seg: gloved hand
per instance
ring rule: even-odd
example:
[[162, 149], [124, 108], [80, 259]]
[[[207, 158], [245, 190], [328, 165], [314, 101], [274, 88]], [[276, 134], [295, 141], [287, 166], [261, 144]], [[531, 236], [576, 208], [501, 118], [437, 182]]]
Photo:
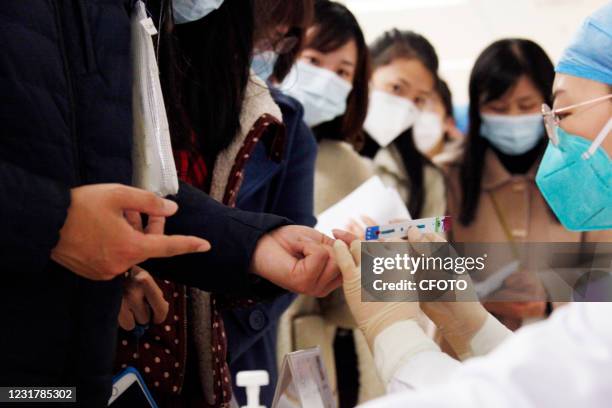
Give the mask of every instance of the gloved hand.
[[362, 331], [372, 351], [375, 339], [383, 330], [397, 322], [404, 320], [415, 319], [419, 311], [417, 302], [361, 302], [361, 242], [357, 240], [352, 241], [350, 250], [342, 240], [338, 239], [334, 244], [334, 249], [336, 256], [336, 261], [341, 271], [343, 279], [343, 289], [346, 300], [358, 326]]
[[[465, 359], [473, 354], [470, 342], [484, 325], [489, 315], [489, 314], [480, 302], [468, 301], [460, 301], [460, 298], [471, 299], [476, 298], [471, 280], [469, 280], [469, 276], [465, 275], [468, 280], [468, 289], [472, 293], [457, 293], [458, 301], [450, 302], [420, 302], [421, 308], [425, 313], [435, 324], [445, 339], [461, 359]], [[421, 233], [417, 228], [411, 228], [408, 232], [407, 240], [411, 243], [446, 242], [444, 238], [437, 234], [433, 233]]]
[[366, 215], [362, 215], [359, 220], [352, 218], [349, 223], [345, 228], [349, 232], [355, 235], [359, 239], [363, 241], [365, 240], [365, 231], [367, 227], [375, 226], [378, 224], [374, 220]]

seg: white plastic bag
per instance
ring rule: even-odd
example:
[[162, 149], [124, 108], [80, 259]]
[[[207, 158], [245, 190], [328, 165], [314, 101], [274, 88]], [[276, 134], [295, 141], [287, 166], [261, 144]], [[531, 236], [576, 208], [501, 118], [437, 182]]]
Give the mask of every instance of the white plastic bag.
[[147, 16], [145, 6], [142, 1], [137, 1], [133, 13], [131, 26], [132, 40], [133, 86], [133, 148], [132, 152], [133, 168], [133, 182], [135, 186], [155, 193], [161, 196], [173, 195], [178, 193], [178, 179], [173, 156], [168, 123], [159, 77], [159, 73], [151, 36], [157, 33], [152, 20]]

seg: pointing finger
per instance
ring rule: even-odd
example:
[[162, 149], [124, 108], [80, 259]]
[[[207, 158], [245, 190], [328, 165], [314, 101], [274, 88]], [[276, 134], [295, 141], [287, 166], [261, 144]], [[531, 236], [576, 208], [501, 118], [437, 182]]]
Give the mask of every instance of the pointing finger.
[[173, 236], [159, 235], [141, 235], [143, 251], [143, 260], [151, 258], [161, 258], [170, 257], [192, 253], [207, 252], [211, 247], [209, 242], [203, 239], [191, 236], [171, 235]]

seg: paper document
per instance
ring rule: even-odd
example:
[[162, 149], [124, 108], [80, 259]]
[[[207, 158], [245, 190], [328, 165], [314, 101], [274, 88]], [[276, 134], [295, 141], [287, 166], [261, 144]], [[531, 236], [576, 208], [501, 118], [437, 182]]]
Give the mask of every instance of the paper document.
[[311, 349], [301, 350], [286, 354], [283, 360], [275, 392], [272, 408], [336, 408], [337, 404], [328, 379], [327, 371], [322, 359], [320, 348], [316, 347]]
[[396, 190], [390, 187], [386, 187], [378, 176], [374, 176], [368, 180], [340, 201], [319, 215], [316, 229], [329, 236], [332, 236], [332, 229], [345, 229], [352, 219], [361, 222], [361, 216], [365, 215], [371, 218], [378, 224], [388, 224], [391, 220], [404, 219], [411, 219], [410, 215], [405, 204]]

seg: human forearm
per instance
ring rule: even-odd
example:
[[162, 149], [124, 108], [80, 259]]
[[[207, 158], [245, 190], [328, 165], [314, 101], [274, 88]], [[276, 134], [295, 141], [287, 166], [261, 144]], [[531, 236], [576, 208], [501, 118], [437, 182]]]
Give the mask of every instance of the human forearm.
[[240, 295], [256, 295], [259, 279], [250, 272], [252, 256], [259, 239], [268, 232], [282, 226], [289, 224], [289, 220], [271, 215], [246, 212], [223, 206], [202, 192], [186, 184], [182, 184], [176, 200], [179, 205], [179, 210], [176, 215], [166, 221], [166, 234], [192, 235], [206, 238], [211, 244], [211, 250], [206, 253], [193, 254], [161, 259], [153, 259], [144, 263], [144, 268], [157, 276], [190, 286], [213, 292]]

